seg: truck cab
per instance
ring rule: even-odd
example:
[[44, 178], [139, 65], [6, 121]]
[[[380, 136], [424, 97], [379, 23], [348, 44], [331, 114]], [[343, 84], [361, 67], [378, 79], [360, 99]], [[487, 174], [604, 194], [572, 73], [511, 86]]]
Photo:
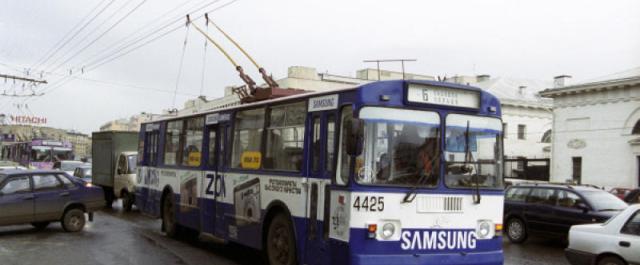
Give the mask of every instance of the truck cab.
[[115, 169], [114, 184], [114, 197], [123, 199], [123, 206], [126, 210], [130, 211], [134, 202], [134, 198], [136, 175], [137, 152], [123, 152], [118, 155], [118, 157]]

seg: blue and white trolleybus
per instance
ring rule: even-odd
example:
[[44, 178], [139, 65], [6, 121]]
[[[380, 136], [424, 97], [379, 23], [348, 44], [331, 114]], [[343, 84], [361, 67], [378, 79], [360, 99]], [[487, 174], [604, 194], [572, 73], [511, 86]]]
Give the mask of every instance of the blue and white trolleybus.
[[503, 188], [502, 181], [502, 128], [500, 102], [493, 95], [474, 87], [434, 81], [398, 80], [369, 83], [355, 88], [318, 93], [306, 93], [249, 103], [229, 108], [145, 123], [141, 127], [136, 203], [143, 212], [163, 219], [162, 229], [170, 236], [189, 228], [203, 235], [248, 246], [265, 252], [268, 262], [273, 265], [304, 264], [503, 264], [502, 239]]

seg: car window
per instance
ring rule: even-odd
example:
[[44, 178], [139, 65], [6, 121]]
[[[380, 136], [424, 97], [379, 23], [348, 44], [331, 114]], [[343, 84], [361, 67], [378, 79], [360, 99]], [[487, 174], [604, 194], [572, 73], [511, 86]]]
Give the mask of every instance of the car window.
[[636, 211], [636, 212], [627, 222], [623, 228], [622, 227], [621, 233], [627, 234], [636, 235], [640, 236], [640, 211]]
[[60, 180], [64, 183], [65, 187], [70, 188], [75, 187], [75, 186], [71, 180], [65, 175], [59, 174], [58, 176]]
[[562, 207], [571, 208], [578, 208], [575, 206], [579, 203], [584, 203], [584, 202], [578, 195], [573, 192], [567, 191], [561, 190], [563, 191], [559, 191], [558, 198], [558, 206]]
[[29, 178], [26, 176], [22, 177], [20, 177], [11, 179], [7, 181], [0, 191], [1, 193], [6, 195], [11, 194], [23, 192], [29, 192], [30, 190], [30, 185]]
[[555, 193], [555, 189], [545, 188], [534, 188], [528, 198], [527, 202], [531, 203], [535, 203], [551, 205], [555, 205], [556, 198]]
[[530, 188], [510, 188], [506, 195], [506, 199], [510, 201], [523, 202], [527, 199], [526, 198], [530, 191]]
[[62, 183], [53, 175], [35, 175], [33, 176], [34, 186], [34, 190], [35, 190], [58, 189], [63, 187]]
[[609, 193], [605, 191], [599, 190], [591, 190], [587, 191], [582, 191], [581, 194], [591, 205], [596, 211], [622, 210], [626, 208], [628, 205], [616, 196]]

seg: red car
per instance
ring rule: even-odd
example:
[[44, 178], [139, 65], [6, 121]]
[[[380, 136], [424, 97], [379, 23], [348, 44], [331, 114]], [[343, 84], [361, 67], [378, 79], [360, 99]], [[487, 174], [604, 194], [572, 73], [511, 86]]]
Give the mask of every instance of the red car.
[[609, 191], [609, 192], [614, 195], [623, 200], [625, 197], [632, 189], [624, 188], [614, 188]]

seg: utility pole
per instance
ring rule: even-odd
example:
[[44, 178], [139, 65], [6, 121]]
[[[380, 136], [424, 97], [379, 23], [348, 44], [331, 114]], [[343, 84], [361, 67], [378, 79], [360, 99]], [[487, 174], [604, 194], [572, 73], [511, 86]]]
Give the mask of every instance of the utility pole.
[[5, 82], [8, 79], [18, 80], [23, 81], [36, 83], [47, 84], [47, 81], [45, 80], [38, 80], [25, 77], [16, 76], [4, 74], [0, 73], [0, 78], [5, 78]]
[[405, 68], [404, 63], [407, 62], [414, 62], [418, 60], [416, 59], [377, 59], [375, 60], [364, 60], [363, 62], [367, 63], [371, 63], [375, 62], [377, 65], [377, 69], [378, 81], [380, 81], [380, 63], [383, 62], [401, 62], [403, 81], [405, 78]]

